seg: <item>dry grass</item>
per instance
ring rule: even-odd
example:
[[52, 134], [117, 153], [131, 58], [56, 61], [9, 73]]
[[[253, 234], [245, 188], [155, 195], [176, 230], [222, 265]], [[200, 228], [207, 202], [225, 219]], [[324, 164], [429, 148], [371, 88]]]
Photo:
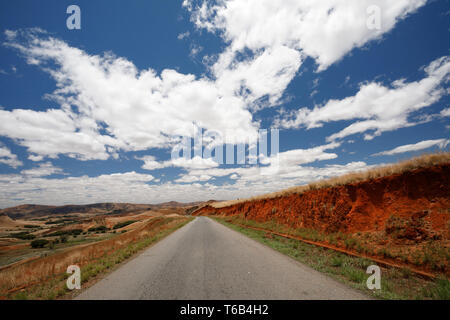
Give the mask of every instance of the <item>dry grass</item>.
[[70, 248], [63, 252], [31, 260], [18, 263], [0, 270], [0, 293], [26, 285], [36, 283], [47, 280], [57, 274], [64, 273], [68, 265], [76, 264], [81, 267], [115, 251], [139, 240], [153, 235], [163, 228], [167, 228], [172, 221], [186, 220], [183, 218], [170, 218], [158, 217], [152, 219], [146, 223], [134, 230], [118, 235], [111, 239], [101, 241], [91, 244], [82, 245]]
[[244, 199], [232, 200], [213, 203], [210, 205], [215, 208], [221, 208], [249, 201], [268, 199], [280, 197], [295, 194], [300, 194], [312, 190], [349, 184], [380, 178], [396, 174], [400, 174], [409, 171], [420, 168], [424, 168], [446, 163], [450, 163], [450, 152], [441, 152], [437, 153], [426, 154], [394, 164], [382, 166], [361, 172], [356, 172], [315, 182], [302, 186], [297, 186], [271, 193]]

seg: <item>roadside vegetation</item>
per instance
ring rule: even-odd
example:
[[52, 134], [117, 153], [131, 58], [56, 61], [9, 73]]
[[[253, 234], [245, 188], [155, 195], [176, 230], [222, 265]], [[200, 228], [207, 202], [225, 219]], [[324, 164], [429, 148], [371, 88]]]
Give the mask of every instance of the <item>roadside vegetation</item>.
[[359, 255], [375, 257], [396, 264], [408, 266], [429, 273], [445, 276], [450, 258], [450, 253], [443, 243], [430, 239], [419, 244], [415, 244], [414, 250], [405, 245], [395, 245], [387, 246], [383, 244], [387, 235], [383, 232], [360, 232], [349, 234], [338, 232], [326, 233], [320, 232], [314, 229], [304, 228], [292, 228], [272, 220], [264, 222], [257, 222], [251, 219], [247, 219], [241, 214], [226, 217], [226, 220], [236, 225], [242, 225], [252, 227], [260, 228], [283, 234], [300, 238], [345, 250], [353, 253]]
[[[108, 272], [112, 271], [115, 267], [143, 249], [154, 243], [188, 223], [193, 218], [177, 217], [164, 218], [159, 217], [152, 219], [143, 227], [124, 234], [120, 233], [107, 240], [80, 247], [70, 248], [62, 253], [42, 258], [12, 269], [0, 270], [0, 298], [13, 299], [46, 299], [69, 298], [77, 292], [70, 292], [66, 286], [66, 280], [70, 275], [65, 272], [68, 265], [75, 264], [81, 266], [81, 282], [83, 288], [92, 284], [101, 276]], [[24, 283], [20, 283], [20, 277], [26, 275]], [[44, 246], [50, 243], [46, 242]]]
[[[292, 258], [332, 277], [375, 298], [386, 299], [437, 299], [450, 300], [450, 281], [443, 276], [431, 280], [414, 274], [409, 269], [387, 268], [381, 267], [381, 290], [369, 290], [365, 284], [369, 276], [366, 272], [368, 265], [377, 264], [369, 259], [351, 256], [332, 250], [310, 244], [304, 242], [275, 235], [259, 230], [250, 229], [239, 225], [243, 221], [238, 217], [225, 217], [211, 216], [215, 220]], [[283, 227], [272, 222], [260, 223], [247, 220], [247, 225], [283, 233]], [[311, 239], [321, 240], [323, 236], [313, 230], [307, 231], [303, 230], [303, 236], [307, 236]], [[355, 245], [353, 241], [347, 240], [350, 247]]]

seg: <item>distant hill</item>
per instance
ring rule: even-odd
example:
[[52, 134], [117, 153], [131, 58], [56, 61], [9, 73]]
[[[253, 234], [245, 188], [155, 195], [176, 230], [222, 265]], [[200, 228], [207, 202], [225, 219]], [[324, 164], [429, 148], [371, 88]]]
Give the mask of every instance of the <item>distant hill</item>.
[[204, 202], [199, 201], [201, 202], [196, 202], [184, 203], [175, 201], [172, 201], [168, 202], [160, 203], [154, 206], [165, 207], [189, 207], [198, 205]]
[[213, 204], [218, 202], [220, 201], [214, 200], [207, 200], [209, 201], [191, 203], [191, 204], [192, 205], [185, 209], [185, 214], [187, 214], [189, 215], [198, 210], [206, 206], [212, 205]]
[[172, 201], [158, 204], [142, 204], [120, 203], [99, 203], [83, 205], [72, 205], [56, 206], [40, 205], [26, 204], [0, 210], [0, 215], [6, 215], [14, 219], [29, 217], [37, 217], [50, 215], [80, 213], [103, 214], [137, 213], [149, 210], [156, 210], [164, 208], [174, 208], [191, 207], [199, 204], [202, 202], [183, 203]]

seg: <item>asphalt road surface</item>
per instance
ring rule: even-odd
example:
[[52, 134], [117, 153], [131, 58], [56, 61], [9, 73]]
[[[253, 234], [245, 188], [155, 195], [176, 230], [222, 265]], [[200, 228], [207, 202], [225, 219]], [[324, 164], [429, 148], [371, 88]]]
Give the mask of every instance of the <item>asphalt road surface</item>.
[[76, 299], [368, 299], [365, 295], [338, 282], [288, 257], [206, 217], [199, 217], [148, 249], [77, 296]]

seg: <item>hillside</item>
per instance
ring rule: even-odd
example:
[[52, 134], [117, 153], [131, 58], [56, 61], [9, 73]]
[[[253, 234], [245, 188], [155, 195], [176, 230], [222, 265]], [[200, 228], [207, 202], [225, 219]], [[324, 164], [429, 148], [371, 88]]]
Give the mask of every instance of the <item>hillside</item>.
[[[334, 183], [328, 181], [301, 188], [301, 192], [286, 191], [250, 199], [213, 204], [199, 209], [192, 215], [215, 215], [239, 217], [244, 221], [277, 224], [293, 230], [312, 230], [318, 233], [320, 238], [324, 238], [328, 235], [337, 236], [341, 234], [354, 238], [361, 246], [361, 251], [377, 254], [382, 250], [392, 250], [392, 257], [410, 261], [423, 259], [415, 257], [419, 254], [424, 255], [430, 247], [439, 251], [441, 256], [437, 268], [447, 269], [450, 233], [450, 161], [442, 161], [443, 163], [413, 168], [407, 167], [395, 173], [374, 178], [356, 179], [362, 181], [350, 182], [347, 178], [343, 179], [336, 178]], [[348, 244], [340, 243], [338, 245], [348, 247]], [[347, 183], [336, 183], [336, 181], [344, 181]]]
[[8, 216], [4, 214], [0, 214], [0, 228], [10, 228], [15, 227], [19, 225], [21, 225], [15, 221]]
[[210, 214], [222, 214], [227, 215], [242, 214], [247, 218], [262, 221], [274, 220], [292, 227], [300, 227], [311, 228], [326, 232], [338, 232], [379, 231], [383, 229], [391, 216], [411, 221], [416, 218], [422, 220], [427, 227], [418, 231], [419, 225], [413, 224], [416, 231], [429, 237], [436, 233], [442, 234], [448, 231], [450, 200], [450, 164], [446, 164], [412, 171], [381, 178], [339, 186], [310, 190], [300, 194], [294, 193], [278, 197], [252, 200], [238, 203], [223, 207], [206, 206], [196, 211], [193, 215]]
[[53, 206], [37, 205], [27, 204], [0, 210], [0, 215], [4, 214], [14, 219], [21, 218], [39, 217], [43, 216], [61, 214], [83, 213], [98, 214], [110, 214], [133, 213], [143, 212], [149, 210], [158, 210], [164, 208], [177, 208], [190, 207], [199, 203], [182, 203], [173, 201], [159, 204], [142, 204], [120, 203], [101, 203], [82, 205], [73, 205]]

